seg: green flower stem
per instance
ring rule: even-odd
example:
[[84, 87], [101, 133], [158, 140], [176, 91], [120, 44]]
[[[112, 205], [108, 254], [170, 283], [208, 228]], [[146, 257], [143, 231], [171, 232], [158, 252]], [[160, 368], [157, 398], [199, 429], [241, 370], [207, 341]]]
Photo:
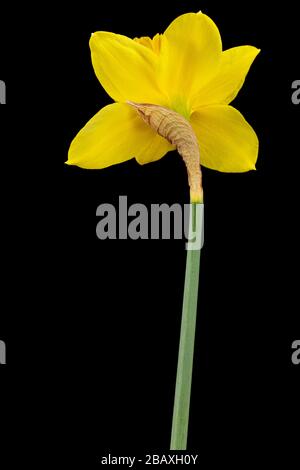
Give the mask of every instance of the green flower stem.
[[[195, 333], [197, 312], [197, 305], [201, 248], [192, 250], [188, 250], [187, 254], [185, 280], [182, 317], [176, 383], [175, 396], [173, 412], [171, 443], [170, 450], [186, 450], [188, 430], [190, 401], [192, 377]], [[189, 228], [189, 240], [193, 232], [202, 230], [201, 221], [196, 221], [197, 209], [197, 203], [191, 203], [190, 210], [190, 216], [191, 218]]]

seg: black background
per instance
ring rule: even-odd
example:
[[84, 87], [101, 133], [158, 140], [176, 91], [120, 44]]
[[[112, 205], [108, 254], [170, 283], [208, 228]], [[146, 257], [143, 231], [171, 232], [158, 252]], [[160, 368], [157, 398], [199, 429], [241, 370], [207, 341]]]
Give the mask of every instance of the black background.
[[99, 241], [96, 237], [96, 207], [103, 202], [117, 204], [119, 195], [127, 195], [129, 203], [188, 203], [186, 169], [175, 151], [153, 164], [140, 166], [133, 160], [98, 172], [64, 166], [69, 145], [77, 131], [102, 107], [111, 102], [93, 74], [88, 44], [91, 31], [107, 30], [134, 37], [162, 32], [177, 15], [202, 9], [218, 24], [225, 48], [247, 44], [262, 48], [234, 105], [243, 113], [259, 135], [260, 151], [256, 172], [241, 174], [223, 174], [203, 169], [205, 200], [205, 244], [202, 255], [189, 440], [189, 449], [199, 454], [203, 468], [212, 468], [219, 457], [224, 464], [243, 466], [245, 462], [266, 462], [291, 458], [296, 445], [299, 389], [296, 382], [300, 368], [291, 363], [291, 343], [299, 338], [298, 265], [299, 112], [300, 108], [291, 103], [291, 83], [299, 77], [299, 18], [295, 2], [285, 2], [285, 8], [262, 8], [261, 2], [242, 3], [197, 1], [173, 2], [168, 6], [153, 2], [63, 4], [21, 7], [5, 12], [7, 29], [1, 28], [1, 78], [7, 85], [7, 106], [1, 106], [1, 175], [3, 284], [0, 339], [7, 342], [7, 365], [0, 368], [4, 431], [2, 457], [7, 449], [11, 465], [18, 456], [26, 463], [41, 452], [41, 462], [49, 462], [59, 445], [63, 455], [56, 462], [71, 469], [74, 461], [93, 469], [101, 455], [141, 455], [145, 451], [167, 451], [169, 446], [186, 254], [183, 241], [151, 240]]

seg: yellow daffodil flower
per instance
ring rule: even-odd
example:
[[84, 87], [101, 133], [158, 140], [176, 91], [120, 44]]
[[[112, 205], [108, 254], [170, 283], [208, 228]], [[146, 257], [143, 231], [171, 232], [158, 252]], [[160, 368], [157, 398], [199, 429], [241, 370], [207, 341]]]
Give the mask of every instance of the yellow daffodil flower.
[[229, 104], [236, 96], [242, 86], [251, 65], [260, 50], [251, 46], [242, 46], [222, 51], [222, 43], [218, 28], [209, 17], [201, 13], [187, 13], [175, 19], [162, 35], [158, 34], [152, 39], [146, 37], [131, 39], [121, 35], [108, 32], [97, 32], [92, 35], [90, 45], [94, 70], [101, 84], [115, 102], [101, 109], [76, 136], [71, 145], [67, 163], [84, 168], [99, 169], [134, 158], [141, 164], [158, 160], [175, 147], [144, 122], [128, 101], [138, 103], [149, 103], [173, 110], [188, 120], [193, 128], [199, 144], [201, 165], [223, 172], [243, 172], [254, 169], [258, 153], [258, 140], [254, 131], [239, 112]]
[[[223, 51], [219, 29], [209, 17], [201, 13], [188, 13], [176, 18], [162, 35], [158, 34], [152, 39], [146, 37], [131, 39], [124, 36], [107, 32], [97, 32], [92, 35], [90, 42], [94, 70], [101, 84], [115, 102], [101, 109], [76, 136], [70, 147], [68, 163], [84, 168], [99, 169], [134, 158], [141, 164], [158, 160], [171, 150], [177, 149], [186, 163], [191, 195], [190, 220], [190, 231], [202, 233], [203, 223], [203, 201], [202, 177], [200, 164], [212, 169], [224, 172], [243, 172], [254, 169], [258, 153], [258, 140], [254, 131], [239, 112], [229, 105], [241, 88], [251, 65], [260, 50], [250, 46], [242, 46]], [[187, 260], [179, 351], [170, 450], [186, 450], [193, 360], [201, 247], [188, 251]]]

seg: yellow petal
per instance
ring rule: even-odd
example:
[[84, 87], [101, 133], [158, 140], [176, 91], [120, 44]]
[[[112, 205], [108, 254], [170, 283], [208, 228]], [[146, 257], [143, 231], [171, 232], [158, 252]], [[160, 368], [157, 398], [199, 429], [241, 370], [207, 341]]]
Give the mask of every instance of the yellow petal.
[[192, 114], [191, 119], [192, 126], [197, 136], [200, 148], [200, 161], [203, 166], [223, 172], [244, 172], [255, 169], [255, 165], [258, 154], [258, 139], [253, 129], [236, 109], [230, 106], [222, 105], [212, 105], [200, 109]]
[[183, 109], [184, 105], [188, 108], [190, 99], [217, 73], [220, 62], [222, 47], [220, 35], [217, 27], [213, 21], [207, 16], [201, 13], [189, 13], [181, 16], [174, 20], [164, 33], [161, 42], [159, 74], [159, 79], [162, 87], [167, 94], [168, 92], [171, 99], [171, 107], [176, 111], [182, 114], [188, 114], [188, 109]]
[[147, 147], [143, 149], [140, 153], [136, 154], [136, 159], [140, 165], [156, 161], [162, 158], [166, 153], [170, 151], [175, 150], [175, 147], [170, 144], [167, 140], [159, 135], [153, 130], [153, 135], [149, 142]]
[[203, 87], [195, 97], [192, 104], [194, 110], [198, 109], [201, 106], [209, 104], [229, 104], [236, 96], [243, 85], [247, 74], [254, 60], [260, 51], [259, 49], [251, 46], [240, 46], [223, 51], [221, 58], [221, 65], [218, 74], [208, 83]]
[[90, 44], [93, 66], [97, 77], [104, 88], [111, 97], [116, 101], [126, 102], [128, 100], [139, 102], [148, 102], [157, 104], [166, 103], [158, 86], [156, 78], [158, 56], [153, 51], [134, 40], [128, 38], [124, 36], [107, 32], [95, 32], [90, 39]]
[[172, 149], [172, 146], [164, 139], [158, 135], [145, 123], [142, 120], [131, 106], [121, 103], [114, 103], [100, 110], [86, 125], [77, 135], [71, 144], [67, 163], [71, 165], [76, 165], [83, 168], [96, 169], [104, 168], [130, 159], [136, 157], [140, 163], [145, 163], [156, 160], [164, 156], [166, 152]]

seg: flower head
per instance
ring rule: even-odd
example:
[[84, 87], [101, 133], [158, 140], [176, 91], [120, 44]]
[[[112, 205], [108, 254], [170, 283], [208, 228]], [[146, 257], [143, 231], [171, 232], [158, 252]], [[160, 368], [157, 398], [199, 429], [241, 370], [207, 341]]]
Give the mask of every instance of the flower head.
[[176, 112], [188, 120], [194, 131], [199, 145], [201, 165], [223, 172], [244, 172], [255, 168], [258, 152], [258, 140], [254, 131], [239, 112], [229, 105], [241, 88], [252, 63], [259, 52], [257, 48], [250, 46], [242, 46], [223, 51], [219, 30], [213, 21], [203, 13], [188, 13], [176, 18], [162, 35], [158, 34], [152, 39], [146, 37], [131, 39], [124, 36], [108, 32], [97, 32], [92, 35], [90, 45], [94, 70], [101, 84], [115, 102], [101, 109], [76, 136], [71, 145], [67, 163], [90, 169], [99, 169], [134, 158], [141, 164], [158, 160], [175, 147], [142, 120], [130, 102], [157, 105]]

